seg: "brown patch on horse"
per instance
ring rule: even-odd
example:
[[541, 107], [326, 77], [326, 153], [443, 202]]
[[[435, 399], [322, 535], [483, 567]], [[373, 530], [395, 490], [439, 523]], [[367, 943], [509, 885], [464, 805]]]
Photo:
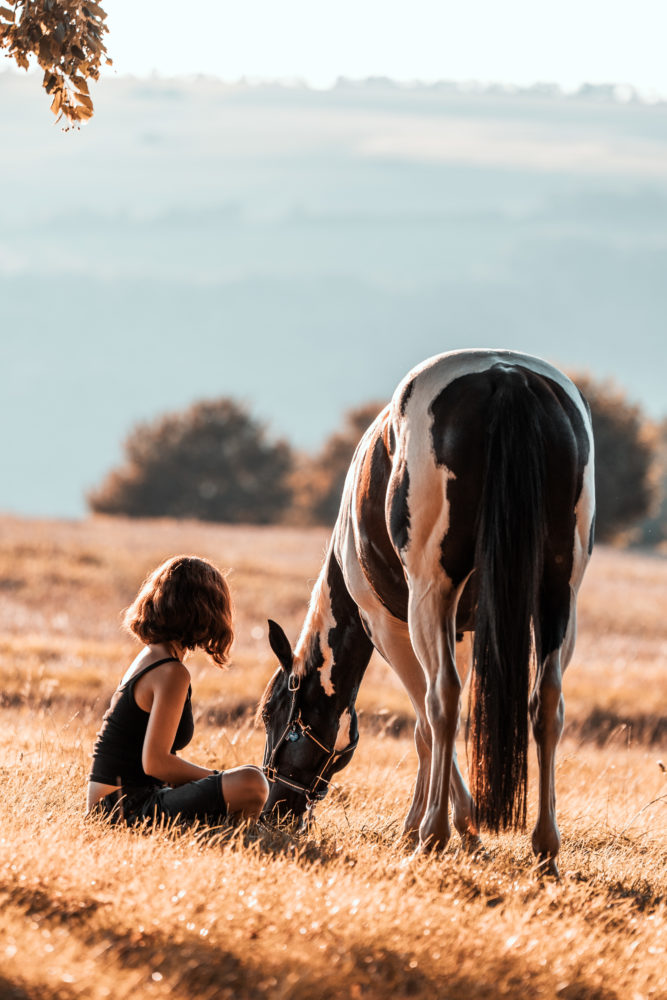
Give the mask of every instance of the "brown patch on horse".
[[386, 418], [382, 427], [375, 432], [375, 440], [370, 439], [359, 470], [355, 515], [359, 528], [358, 559], [369, 584], [381, 602], [393, 616], [402, 621], [407, 621], [408, 590], [403, 567], [390, 538], [386, 522], [385, 505], [392, 466], [387, 445], [390, 419]]

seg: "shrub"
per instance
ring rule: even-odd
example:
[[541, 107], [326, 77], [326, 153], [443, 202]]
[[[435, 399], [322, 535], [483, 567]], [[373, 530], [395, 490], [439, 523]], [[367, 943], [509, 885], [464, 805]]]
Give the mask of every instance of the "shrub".
[[621, 537], [650, 514], [657, 497], [656, 429], [645, 417], [638, 406], [627, 401], [624, 392], [609, 381], [597, 381], [586, 375], [571, 375], [590, 404], [595, 439], [596, 525], [596, 538], [600, 541], [611, 541]]
[[665, 547], [664, 543], [667, 542], [667, 420], [664, 420], [658, 428], [657, 461], [658, 497], [653, 513], [640, 526], [635, 540], [640, 544]]
[[297, 463], [293, 479], [295, 496], [296, 520], [303, 522], [329, 525], [336, 521], [346, 475], [354, 452], [363, 434], [384, 406], [384, 402], [371, 402], [349, 410], [344, 415], [342, 428], [327, 439], [319, 453], [315, 457], [301, 456]]
[[268, 523], [278, 520], [293, 498], [288, 480], [292, 464], [291, 450], [285, 442], [268, 442], [264, 427], [248, 415], [245, 409], [230, 399], [199, 402], [183, 412], [170, 413], [154, 421], [138, 425], [125, 441], [125, 463], [109, 474], [100, 487], [88, 496], [89, 505], [95, 512], [143, 517], [165, 516], [227, 522]]

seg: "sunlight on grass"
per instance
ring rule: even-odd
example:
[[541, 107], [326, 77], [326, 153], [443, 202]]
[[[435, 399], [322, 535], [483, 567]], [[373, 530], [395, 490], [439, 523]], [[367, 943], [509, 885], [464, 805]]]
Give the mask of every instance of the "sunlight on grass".
[[[277, 997], [293, 1000], [405, 997], [494, 999], [536, 996], [574, 1000], [659, 1000], [667, 994], [667, 778], [661, 745], [634, 736], [631, 723], [585, 734], [593, 709], [633, 719], [665, 716], [667, 628], [663, 615], [667, 561], [605, 550], [596, 553], [581, 601], [579, 646], [566, 682], [567, 732], [557, 760], [558, 817], [563, 839], [560, 884], [536, 880], [529, 831], [485, 836], [486, 856], [463, 855], [455, 836], [444, 854], [415, 858], [399, 838], [416, 771], [410, 711], [405, 694], [379, 658], [373, 660], [359, 698], [361, 742], [305, 834], [270, 827], [144, 831], [117, 829], [83, 818], [83, 794], [93, 740], [109, 696], [136, 648], [119, 630], [119, 615], [146, 570], [166, 554], [191, 550], [234, 568], [231, 578], [239, 620], [233, 667], [222, 673], [197, 656], [192, 667], [197, 730], [188, 756], [212, 767], [259, 761], [264, 737], [252, 725], [252, 709], [275, 665], [265, 638], [265, 618], [275, 617], [295, 639], [323, 550], [326, 533], [94, 519], [78, 525], [1, 519], [3, 598], [0, 614], [0, 712], [0, 996], [27, 998], [200, 998]], [[535, 815], [536, 781], [532, 764], [529, 818]]]

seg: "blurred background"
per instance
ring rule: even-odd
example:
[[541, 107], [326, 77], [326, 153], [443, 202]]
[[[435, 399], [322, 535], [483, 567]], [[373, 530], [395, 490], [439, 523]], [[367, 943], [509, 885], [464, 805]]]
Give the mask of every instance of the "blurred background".
[[[51, 116], [39, 74], [0, 65], [0, 285], [3, 391], [0, 395], [0, 510], [30, 516], [80, 518], [87, 510], [239, 521], [325, 523], [334, 515], [341, 475], [357, 437], [408, 369], [430, 355], [464, 346], [500, 346], [538, 354], [589, 380], [601, 434], [611, 434], [605, 489], [624, 509], [606, 535], [660, 543], [666, 537], [663, 491], [667, 280], [667, 66], [660, 50], [667, 17], [660, 3], [643, 0], [628, 14], [597, 2], [553, 8], [512, 0], [504, 4], [264, 2], [233, 3], [108, 0], [106, 46], [114, 62], [90, 88], [96, 114], [82, 129], [64, 132]], [[231, 507], [220, 500], [233, 479], [243, 487]], [[170, 482], [190, 483], [173, 498]], [[245, 466], [236, 460], [250, 440]]]

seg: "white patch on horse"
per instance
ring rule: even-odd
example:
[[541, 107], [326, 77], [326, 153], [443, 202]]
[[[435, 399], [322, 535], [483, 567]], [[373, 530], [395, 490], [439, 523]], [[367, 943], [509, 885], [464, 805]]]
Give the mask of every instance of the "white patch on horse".
[[333, 657], [330, 648], [328, 646], [322, 650], [324, 661], [320, 670], [320, 683], [325, 693], [329, 696], [334, 695], [335, 689], [331, 679], [331, 672], [333, 664]]
[[338, 732], [334, 748], [337, 752], [343, 750], [351, 743], [352, 719], [350, 712], [347, 708], [340, 717]]
[[575, 508], [576, 529], [574, 534], [573, 547], [573, 560], [570, 584], [577, 590], [581, 582], [589, 557], [588, 550], [590, 539], [591, 524], [595, 507], [594, 463], [593, 446], [593, 440], [591, 435], [590, 440], [591, 450], [588, 463], [584, 471], [581, 493]]
[[[410, 577], [432, 580], [446, 575], [441, 563], [441, 545], [450, 527], [450, 505], [448, 495], [448, 483], [457, 477], [450, 469], [436, 464], [431, 442], [430, 406], [435, 394], [432, 386], [424, 379], [417, 381], [407, 407], [405, 417], [398, 417], [398, 429], [399, 442], [396, 453], [404, 457], [409, 477], [408, 506], [411, 513], [408, 545], [400, 554]], [[411, 516], [418, 509], [419, 517]]]

